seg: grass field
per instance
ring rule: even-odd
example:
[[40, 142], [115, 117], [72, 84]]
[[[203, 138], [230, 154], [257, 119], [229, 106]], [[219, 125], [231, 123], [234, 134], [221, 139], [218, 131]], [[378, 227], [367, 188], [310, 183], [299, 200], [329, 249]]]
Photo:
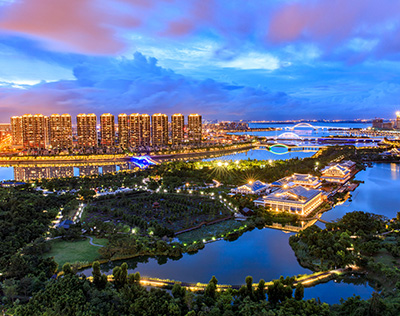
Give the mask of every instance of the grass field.
[[[99, 258], [98, 247], [90, 245], [89, 241], [90, 240], [86, 238], [81, 240], [75, 241], [65, 241], [60, 239], [51, 241], [50, 240], [52, 247], [51, 251], [45, 254], [46, 257], [54, 257], [55, 261], [59, 264], [59, 270], [67, 262], [73, 263], [76, 262], [92, 262]], [[93, 243], [101, 245], [106, 245], [108, 241], [107, 239], [101, 239], [93, 238]]]
[[222, 234], [226, 234], [232, 232], [237, 229], [241, 226], [246, 224], [233, 220], [228, 220], [219, 223], [207, 226], [204, 226], [198, 229], [188, 232], [180, 234], [176, 237], [182, 242], [185, 243], [192, 243], [193, 241], [197, 241], [205, 239], [206, 240], [210, 239], [213, 237], [218, 237]]

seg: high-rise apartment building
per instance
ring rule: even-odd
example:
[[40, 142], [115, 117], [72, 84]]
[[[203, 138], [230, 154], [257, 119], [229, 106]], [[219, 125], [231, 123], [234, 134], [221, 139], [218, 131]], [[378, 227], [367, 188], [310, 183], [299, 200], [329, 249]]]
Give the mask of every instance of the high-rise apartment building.
[[30, 114], [26, 114], [22, 116], [22, 121], [23, 143], [24, 147], [29, 148], [46, 148], [49, 142], [49, 122], [48, 117], [41, 114], [36, 114], [34, 115]]
[[147, 114], [142, 114], [141, 117], [141, 137], [140, 141], [142, 146], [150, 146], [151, 144], [151, 131], [150, 116]]
[[183, 143], [184, 135], [184, 116], [181, 114], [173, 114], [171, 117], [171, 130], [172, 144], [175, 145], [179, 145]]
[[12, 143], [13, 146], [23, 146], [23, 134], [22, 117], [20, 116], [14, 116], [10, 118], [11, 123], [11, 127]]
[[101, 144], [102, 146], [113, 147], [115, 146], [115, 122], [114, 115], [113, 115], [109, 113], [106, 113], [101, 115], [100, 119], [101, 139]]
[[130, 115], [129, 125], [130, 135], [130, 146], [134, 147], [141, 146], [150, 146], [150, 139], [151, 135], [150, 130], [150, 116], [147, 114], [134, 113]]
[[77, 114], [77, 124], [78, 146], [80, 147], [96, 147], [98, 144], [98, 139], [96, 126], [97, 124], [97, 115], [93, 114]]
[[168, 116], [164, 114], [158, 113], [152, 115], [152, 146], [163, 146], [168, 144]]
[[189, 142], [194, 143], [200, 143], [202, 138], [202, 116], [198, 114], [190, 114], [188, 117], [188, 134]]
[[118, 115], [118, 138], [119, 146], [123, 148], [127, 148], [128, 147], [129, 137], [129, 124], [128, 115], [124, 113]]
[[56, 114], [52, 114], [49, 119], [50, 129], [50, 144], [52, 148], [71, 148], [73, 144], [72, 137], [72, 120], [70, 114], [61, 114], [63, 115]]
[[396, 129], [400, 129], [400, 111], [397, 111], [396, 114], [396, 118], [395, 127]]

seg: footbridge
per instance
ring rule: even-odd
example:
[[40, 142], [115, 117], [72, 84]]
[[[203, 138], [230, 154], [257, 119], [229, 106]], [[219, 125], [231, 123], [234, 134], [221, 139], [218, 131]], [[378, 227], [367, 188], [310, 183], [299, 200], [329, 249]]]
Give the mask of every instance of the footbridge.
[[311, 145], [307, 144], [301, 145], [293, 145], [281, 143], [258, 143], [260, 144], [256, 145], [256, 149], [264, 149], [276, 154], [285, 154], [289, 152], [316, 152], [320, 150], [321, 149], [326, 148], [326, 146], [318, 145]]

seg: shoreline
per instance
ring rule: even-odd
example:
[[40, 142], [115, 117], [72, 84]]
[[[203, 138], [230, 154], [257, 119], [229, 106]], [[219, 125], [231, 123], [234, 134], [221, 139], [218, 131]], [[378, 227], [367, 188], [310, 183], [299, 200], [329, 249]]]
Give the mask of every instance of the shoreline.
[[[56, 156], [24, 156], [4, 157], [0, 157], [0, 167], [5, 167], [24, 164], [32, 165], [41, 164], [39, 165], [52, 163], [57, 164], [78, 163], [99, 163], [122, 162], [128, 162], [131, 158], [136, 156], [126, 154], [106, 155], [100, 154], [102, 155], [87, 155], [65, 156], [58, 155]], [[163, 161], [167, 161], [175, 159], [184, 159], [215, 155], [216, 155], [239, 151], [250, 150], [256, 147], [252, 144], [247, 144], [244, 146], [239, 145], [232, 148], [215, 149], [213, 150], [188, 153], [165, 154], [159, 155], [149, 155], [151, 159]]]

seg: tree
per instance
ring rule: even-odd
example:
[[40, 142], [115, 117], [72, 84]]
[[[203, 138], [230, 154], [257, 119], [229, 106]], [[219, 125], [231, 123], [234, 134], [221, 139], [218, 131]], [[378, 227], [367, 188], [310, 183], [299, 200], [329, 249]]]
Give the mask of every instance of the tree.
[[261, 301], [260, 300], [264, 301], [266, 299], [265, 288], [265, 281], [262, 279], [261, 278], [258, 284], [257, 288], [255, 292], [255, 297], [257, 301]]
[[280, 280], [274, 280], [273, 284], [267, 287], [268, 300], [272, 305], [276, 305], [277, 303], [282, 302], [288, 298], [292, 298], [292, 288], [291, 284], [285, 284], [288, 279], [284, 280], [282, 276]]
[[253, 278], [251, 276], [247, 276], [245, 279], [246, 285], [246, 292], [247, 296], [248, 296], [253, 300], [254, 300], [253, 285]]
[[175, 283], [173, 287], [171, 292], [175, 299], [176, 298], [182, 299], [184, 298], [186, 294], [186, 290], [180, 284], [176, 283]]
[[18, 293], [17, 288], [18, 287], [16, 281], [11, 279], [7, 279], [1, 285], [5, 296], [13, 303]]
[[213, 276], [206, 287], [205, 292], [205, 296], [209, 297], [213, 299], [215, 299], [217, 286], [218, 281], [215, 276]]
[[73, 272], [71, 266], [69, 262], [67, 262], [63, 265], [62, 270], [64, 274], [65, 275], [69, 275], [73, 274]]
[[300, 281], [296, 286], [295, 290], [294, 297], [296, 300], [302, 300], [304, 296], [304, 286]]
[[107, 277], [105, 274], [101, 274], [100, 267], [100, 263], [97, 261], [95, 261], [94, 263], [93, 261], [92, 268], [93, 282], [95, 286], [99, 289], [104, 289], [107, 283], [108, 282]]

